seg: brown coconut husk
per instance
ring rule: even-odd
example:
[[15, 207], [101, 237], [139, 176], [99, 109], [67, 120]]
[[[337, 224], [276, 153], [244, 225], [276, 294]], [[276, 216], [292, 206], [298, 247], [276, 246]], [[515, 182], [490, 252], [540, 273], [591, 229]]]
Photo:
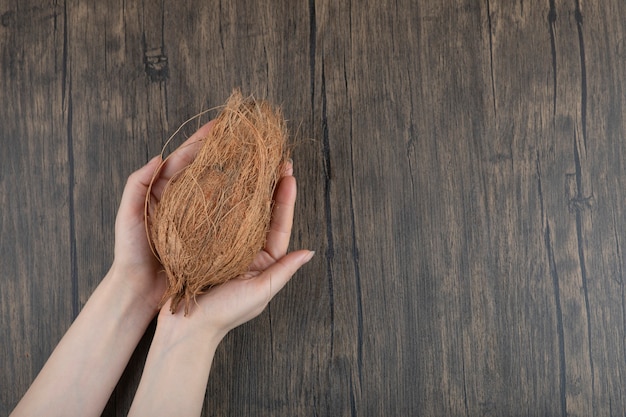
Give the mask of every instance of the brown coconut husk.
[[146, 213], [148, 238], [167, 275], [167, 288], [161, 303], [172, 297], [171, 310], [174, 314], [182, 300], [185, 304], [185, 316], [188, 312], [191, 301], [211, 287], [221, 284], [246, 272], [256, 255], [264, 246], [271, 218], [273, 194], [288, 156], [286, 124], [280, 111], [266, 102], [244, 97], [236, 90], [228, 100], [193, 162], [169, 181], [158, 204], [151, 206], [148, 192]]

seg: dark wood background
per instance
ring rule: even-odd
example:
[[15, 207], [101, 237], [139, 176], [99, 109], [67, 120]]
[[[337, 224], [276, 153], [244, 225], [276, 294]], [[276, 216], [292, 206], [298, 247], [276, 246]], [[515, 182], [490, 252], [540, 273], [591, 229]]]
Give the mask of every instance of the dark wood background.
[[[318, 253], [259, 318], [230, 333], [217, 352], [208, 387], [204, 415], [245, 416], [610, 416], [626, 416], [626, 257], [626, 3], [622, 0], [568, 0], [224, 1], [0, 1], [0, 414], [6, 415], [18, 401], [110, 265], [112, 258], [114, 217], [126, 177], [160, 151], [165, 140], [186, 118], [224, 102], [234, 87], [282, 105], [297, 144], [293, 155], [300, 185], [293, 248], [312, 248]], [[134, 394], [151, 337], [147, 332], [105, 410], [105, 416], [125, 415]]]

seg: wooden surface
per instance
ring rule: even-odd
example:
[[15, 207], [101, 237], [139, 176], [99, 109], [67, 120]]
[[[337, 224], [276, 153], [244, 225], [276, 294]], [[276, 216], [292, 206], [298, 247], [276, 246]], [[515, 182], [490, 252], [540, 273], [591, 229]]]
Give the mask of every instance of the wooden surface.
[[[203, 413], [208, 416], [626, 416], [626, 304], [625, 299], [626, 175], [626, 3], [622, 0], [416, 1], [205, 1], [171, 2], [0, 0], [0, 387], [0, 415], [6, 415], [19, 400], [112, 261], [114, 217], [126, 177], [160, 150], [165, 140], [183, 121], [204, 109], [222, 104], [234, 87], [282, 105], [297, 143], [293, 155], [300, 186], [293, 248], [313, 248], [318, 254], [258, 318], [227, 335], [216, 354]], [[147, 331], [103, 415], [125, 415], [139, 379], [151, 336]]]

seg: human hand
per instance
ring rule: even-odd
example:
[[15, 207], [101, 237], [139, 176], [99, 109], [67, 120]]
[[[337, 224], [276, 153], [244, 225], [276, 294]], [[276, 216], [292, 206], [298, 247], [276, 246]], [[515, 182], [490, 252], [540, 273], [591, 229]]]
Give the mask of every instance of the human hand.
[[[146, 194], [150, 188], [150, 201], [156, 203], [160, 200], [164, 189], [169, 180], [178, 172], [186, 167], [194, 158], [201, 144], [201, 139], [207, 136], [212, 126], [212, 121], [203, 126], [177, 149], [163, 162], [159, 154], [144, 166], [129, 176], [122, 197], [115, 224], [115, 238], [114, 261], [111, 269], [116, 277], [131, 291], [156, 311], [164, 293], [166, 280], [164, 275], [163, 268], [153, 254], [148, 241], [145, 225], [145, 212]], [[152, 180], [158, 168], [157, 176]]]
[[[160, 265], [152, 253], [147, 239], [144, 210], [147, 193], [156, 170], [161, 164], [161, 158], [157, 157], [130, 176], [125, 187], [116, 220], [115, 256], [112, 267], [91, 296], [70, 328], [61, 340], [33, 383], [13, 412], [14, 416], [50, 415], [55, 416], [78, 415], [82, 416], [101, 415], [115, 386], [148, 325], [158, 311], [158, 306], [165, 290], [165, 278]], [[154, 202], [159, 200], [165, 186], [171, 177], [189, 164], [200, 146], [200, 139], [206, 137], [211, 127], [210, 123], [201, 128], [172, 154], [161, 167], [152, 183], [151, 197]], [[143, 413], [139, 415], [156, 415], [153, 413]], [[193, 415], [173, 413], [167, 415]]]
[[180, 305], [175, 315], [170, 312], [171, 299], [159, 311], [157, 326], [143, 372], [129, 415], [197, 415], [201, 413], [209, 373], [215, 351], [222, 338], [232, 329], [260, 314], [275, 294], [282, 289], [296, 271], [313, 257], [314, 252], [303, 250], [287, 253], [291, 232], [296, 194], [296, 181], [292, 174], [292, 164], [288, 165], [275, 191], [272, 217], [264, 248], [259, 252], [246, 273], [209, 290], [192, 301], [187, 317], [183, 314], [184, 302]]
[[170, 300], [160, 310], [158, 329], [175, 325], [177, 334], [189, 334], [182, 329], [187, 329], [192, 333], [198, 332], [219, 341], [232, 329], [252, 319], [261, 313], [275, 294], [281, 290], [297, 270], [312, 258], [314, 252], [303, 250], [287, 253], [291, 233], [297, 188], [292, 166], [289, 163], [275, 191], [272, 218], [265, 246], [258, 254], [250, 266], [248, 272], [221, 285], [214, 287], [198, 297], [195, 303], [191, 305], [188, 317], [184, 317], [180, 310], [175, 314], [170, 314]]

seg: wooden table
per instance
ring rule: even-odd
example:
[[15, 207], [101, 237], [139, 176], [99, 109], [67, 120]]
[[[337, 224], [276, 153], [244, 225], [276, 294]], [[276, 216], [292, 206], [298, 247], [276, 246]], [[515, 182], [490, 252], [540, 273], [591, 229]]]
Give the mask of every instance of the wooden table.
[[[318, 252], [260, 317], [230, 333], [217, 351], [208, 387], [204, 415], [253, 416], [626, 416], [626, 257], [626, 4], [623, 0], [415, 1], [212, 1], [0, 1], [0, 272], [0, 414], [7, 415], [23, 394], [112, 262], [114, 216], [127, 176], [160, 151], [166, 139], [187, 118], [224, 102], [234, 87], [281, 105], [294, 135], [294, 160], [299, 192], [292, 248], [312, 248]], [[153, 328], [144, 336], [103, 415], [125, 415], [139, 380]], [[176, 144], [193, 131], [191, 127], [176, 138]]]

